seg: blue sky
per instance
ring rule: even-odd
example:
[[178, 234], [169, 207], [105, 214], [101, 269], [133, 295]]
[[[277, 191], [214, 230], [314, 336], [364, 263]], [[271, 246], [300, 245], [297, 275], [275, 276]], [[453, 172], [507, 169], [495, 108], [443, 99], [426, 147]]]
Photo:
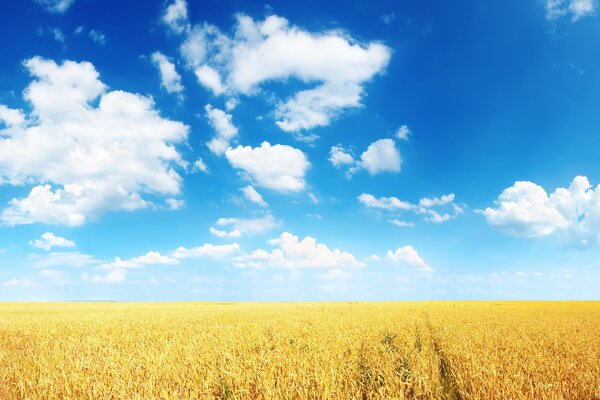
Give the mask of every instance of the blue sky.
[[350, 5], [318, 2], [154, 1], [31, 0], [4, 5], [0, 34], [0, 300], [376, 300], [429, 299], [598, 299], [600, 295], [600, 167], [598, 163], [600, 115], [600, 53], [596, 52], [600, 28], [595, 0], [512, 1], [481, 4], [474, 2], [354, 2]]

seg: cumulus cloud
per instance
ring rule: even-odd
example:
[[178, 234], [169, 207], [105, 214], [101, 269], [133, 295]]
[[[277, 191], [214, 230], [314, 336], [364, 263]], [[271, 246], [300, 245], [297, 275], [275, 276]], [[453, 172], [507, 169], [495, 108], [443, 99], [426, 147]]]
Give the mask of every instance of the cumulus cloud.
[[359, 166], [367, 170], [372, 175], [384, 172], [399, 172], [401, 167], [401, 161], [400, 154], [392, 139], [381, 139], [370, 144], [366, 151], [361, 154], [360, 159]]
[[430, 273], [435, 272], [420, 256], [417, 251], [412, 246], [408, 245], [399, 248], [394, 251], [388, 250], [384, 259], [395, 264], [404, 264], [421, 272]]
[[355, 160], [351, 153], [345, 149], [342, 145], [339, 144], [331, 147], [329, 160], [334, 167], [339, 168], [345, 166], [354, 164]]
[[330, 248], [324, 244], [320, 243], [313, 237], [307, 236], [301, 240], [299, 237], [288, 232], [283, 232], [279, 238], [270, 240], [269, 243], [278, 247], [269, 252], [262, 249], [258, 249], [237, 257], [237, 266], [244, 267], [262, 268], [272, 266], [290, 268], [336, 268], [361, 267], [365, 265], [360, 262], [350, 253]]
[[259, 147], [241, 146], [227, 149], [225, 153], [230, 164], [235, 168], [243, 170], [254, 183], [258, 186], [282, 192], [295, 192], [304, 190], [305, 186], [305, 174], [310, 164], [304, 153], [300, 150], [290, 146], [277, 144], [273, 145], [265, 141]]
[[[216, 225], [221, 228], [210, 227], [210, 233], [218, 237], [226, 237], [230, 238], [235, 237], [239, 237], [245, 235], [257, 235], [271, 230], [281, 225], [281, 222], [276, 220], [271, 214], [269, 214], [261, 218], [248, 219], [230, 218], [220, 218], [216, 221]], [[229, 227], [229, 230], [222, 230], [226, 227]]]
[[545, 0], [544, 5], [546, 12], [546, 18], [550, 20], [555, 20], [564, 16], [570, 16], [572, 21], [576, 21], [584, 17], [595, 15], [597, 4], [597, 0]]
[[48, 11], [54, 13], [60, 14], [65, 13], [68, 9], [76, 0], [33, 0]]
[[296, 132], [330, 124], [331, 120], [344, 110], [361, 106], [365, 84], [378, 74], [384, 71], [392, 54], [388, 47], [378, 42], [362, 43], [342, 31], [331, 31], [312, 33], [290, 24], [286, 19], [275, 15], [269, 16], [259, 22], [244, 14], [237, 14], [233, 35], [223, 34], [216, 26], [208, 24], [194, 26], [189, 32], [181, 47], [181, 52], [188, 64], [195, 72], [200, 82], [216, 94], [256, 96], [264, 83], [275, 81], [281, 82], [292, 78], [315, 86], [298, 92], [285, 99], [280, 99], [275, 108], [276, 123], [283, 131]]
[[600, 236], [600, 191], [592, 186], [586, 176], [576, 176], [567, 188], [559, 187], [549, 194], [540, 186], [530, 181], [518, 181], [512, 186], [504, 190], [497, 199], [495, 207], [489, 207], [482, 211], [490, 224], [514, 235], [528, 237], [540, 237], [555, 234], [559, 234], [572, 240], [576, 239], [584, 243], [591, 241], [596, 242]]
[[50, 224], [79, 225], [103, 212], [114, 210], [132, 210], [147, 207], [150, 203], [142, 197], [143, 192], [158, 195], [175, 195], [180, 193], [181, 178], [173, 168], [184, 163], [175, 146], [187, 139], [188, 127], [181, 123], [162, 118], [157, 111], [151, 98], [118, 90], [108, 91], [91, 62], [66, 61], [61, 64], [35, 56], [25, 62], [25, 66], [34, 79], [24, 92], [24, 98], [32, 108], [27, 117], [19, 110], [4, 110], [2, 118], [6, 128], [0, 130], [0, 184], [21, 185], [34, 185], [26, 197], [12, 199], [8, 207], [1, 212], [0, 219], [6, 226], [39, 222]]
[[251, 185], [249, 185], [239, 189], [242, 191], [244, 198], [253, 203], [257, 204], [262, 207], [268, 207], [268, 204], [264, 200], [261, 194], [256, 191]]
[[400, 140], [408, 140], [410, 136], [412, 133], [407, 125], [401, 125], [396, 132], [395, 137]]
[[181, 77], [177, 71], [173, 62], [167, 57], [159, 51], [155, 51], [151, 56], [152, 62], [159, 71], [161, 79], [161, 86], [169, 93], [179, 93], [185, 89], [181, 83]]
[[230, 142], [238, 135], [238, 129], [232, 124], [232, 115], [229, 114], [208, 104], [205, 107], [205, 111], [206, 117], [211, 127], [215, 130], [217, 135], [207, 143], [210, 151], [217, 155], [222, 155], [230, 146]]
[[396, 146], [396, 143], [391, 139], [380, 139], [370, 144], [366, 150], [361, 154], [359, 159], [355, 160], [352, 154], [341, 145], [331, 146], [329, 160], [333, 166], [337, 168], [348, 167], [346, 174], [346, 179], [351, 179], [352, 175], [363, 169], [367, 171], [370, 175], [374, 175], [385, 172], [399, 172], [401, 168], [401, 158], [400, 153]]
[[[380, 210], [384, 210], [387, 212], [402, 212], [409, 211], [416, 214], [423, 215], [426, 222], [437, 223], [441, 223], [457, 217], [465, 212], [462, 206], [456, 203], [454, 193], [447, 194], [437, 198], [423, 198], [416, 204], [401, 200], [396, 197], [383, 197], [377, 198], [369, 193], [363, 193], [356, 198], [360, 203], [369, 209]], [[403, 227], [415, 226], [413, 223], [404, 221], [395, 218], [387, 220], [392, 224]]]
[[189, 29], [187, 4], [186, 0], [174, 0], [165, 10], [162, 16], [161, 21], [174, 33], [179, 34]]
[[57, 236], [50, 232], [47, 232], [43, 234], [42, 233], [41, 238], [33, 240], [29, 244], [34, 247], [42, 249], [48, 251], [53, 247], [76, 247], [75, 242], [74, 242], [63, 237]]

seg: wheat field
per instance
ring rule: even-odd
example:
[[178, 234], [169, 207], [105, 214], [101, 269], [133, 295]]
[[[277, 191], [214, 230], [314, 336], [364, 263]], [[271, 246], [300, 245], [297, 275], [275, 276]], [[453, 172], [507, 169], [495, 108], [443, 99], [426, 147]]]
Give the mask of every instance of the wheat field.
[[0, 399], [600, 399], [600, 302], [400, 302], [396, 303], [10, 303], [0, 304]]

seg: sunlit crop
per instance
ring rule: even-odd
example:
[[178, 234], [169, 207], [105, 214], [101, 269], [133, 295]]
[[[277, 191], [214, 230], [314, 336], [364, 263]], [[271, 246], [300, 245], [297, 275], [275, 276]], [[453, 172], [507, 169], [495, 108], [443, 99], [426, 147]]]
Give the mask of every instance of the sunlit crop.
[[399, 399], [600, 399], [600, 303], [490, 302], [420, 302], [414, 303], [191, 303], [0, 304], [0, 399]]

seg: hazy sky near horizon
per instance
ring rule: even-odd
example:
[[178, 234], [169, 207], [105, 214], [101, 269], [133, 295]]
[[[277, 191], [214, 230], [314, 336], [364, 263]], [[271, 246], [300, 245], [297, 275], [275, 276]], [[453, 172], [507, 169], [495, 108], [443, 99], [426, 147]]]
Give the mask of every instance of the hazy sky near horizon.
[[600, 299], [600, 69], [598, 1], [594, 0], [514, 0], [502, 2], [382, 1], [327, 2], [161, 1], [29, 0], [2, 4], [0, 33], [0, 300], [232, 300], [575, 299]]

